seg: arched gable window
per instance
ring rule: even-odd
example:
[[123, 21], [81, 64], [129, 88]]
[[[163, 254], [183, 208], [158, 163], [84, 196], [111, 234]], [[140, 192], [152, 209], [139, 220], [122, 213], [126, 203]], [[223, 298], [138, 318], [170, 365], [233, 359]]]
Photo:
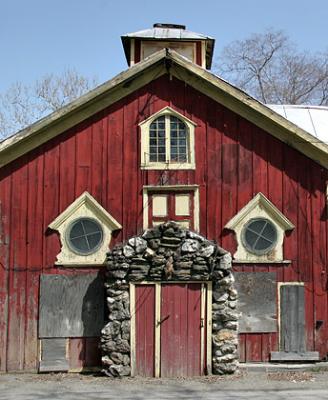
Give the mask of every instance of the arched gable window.
[[140, 124], [141, 130], [141, 153], [142, 168], [151, 169], [190, 169], [194, 168], [194, 132], [195, 124], [185, 117], [179, 114], [167, 106], [166, 108], [157, 113]]

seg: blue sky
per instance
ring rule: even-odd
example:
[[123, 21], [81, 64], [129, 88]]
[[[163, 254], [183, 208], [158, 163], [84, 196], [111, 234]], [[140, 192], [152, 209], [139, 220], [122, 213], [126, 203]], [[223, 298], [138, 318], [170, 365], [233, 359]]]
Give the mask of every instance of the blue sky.
[[262, 32], [268, 27], [283, 29], [300, 48], [308, 51], [323, 51], [327, 49], [328, 0], [297, 1], [293, 0], [198, 0], [169, 0], [163, 1], [147, 0], [0, 0], [0, 93], [18, 80], [28, 85], [46, 73], [59, 73], [69, 67], [75, 68], [80, 73], [89, 77], [96, 76], [100, 84], [127, 68], [119, 35], [151, 27], [154, 22], [167, 22], [184, 24], [192, 31], [208, 34], [216, 39], [215, 59], [221, 48], [233, 40], [242, 39], [254, 32]]

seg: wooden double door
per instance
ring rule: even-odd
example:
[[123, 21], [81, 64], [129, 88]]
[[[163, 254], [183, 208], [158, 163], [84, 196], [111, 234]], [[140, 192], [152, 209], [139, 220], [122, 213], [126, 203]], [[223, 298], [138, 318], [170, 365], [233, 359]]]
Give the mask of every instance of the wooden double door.
[[211, 347], [210, 342], [211, 338], [206, 334], [209, 330], [209, 322], [207, 318], [208, 294], [207, 283], [156, 283], [150, 284], [131, 285], [132, 320], [131, 333], [131, 355], [132, 375], [164, 377], [199, 376], [210, 372], [211, 357], [210, 352]]

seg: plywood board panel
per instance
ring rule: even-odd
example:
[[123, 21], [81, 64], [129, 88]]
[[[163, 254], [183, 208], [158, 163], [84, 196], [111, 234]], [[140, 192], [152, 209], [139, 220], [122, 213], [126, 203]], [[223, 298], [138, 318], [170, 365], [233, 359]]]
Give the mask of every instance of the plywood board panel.
[[304, 286], [296, 285], [284, 285], [280, 287], [281, 321], [280, 344], [280, 351], [293, 352], [306, 352], [305, 339], [305, 319], [304, 296]]
[[277, 332], [276, 290], [276, 274], [273, 272], [236, 272], [235, 275], [237, 288], [239, 297], [238, 306], [241, 313], [241, 317], [239, 321], [239, 333], [246, 333]]
[[39, 369], [40, 372], [65, 371], [69, 370], [68, 369], [68, 361], [66, 355], [66, 339], [62, 339], [55, 338], [57, 339], [41, 339], [41, 357]]
[[80, 337], [92, 337], [99, 336], [101, 330], [104, 325], [104, 296], [103, 281], [102, 277], [95, 274], [85, 274], [65, 276], [63, 275], [47, 275], [45, 274], [41, 276], [40, 298], [40, 308], [39, 337], [43, 338]]

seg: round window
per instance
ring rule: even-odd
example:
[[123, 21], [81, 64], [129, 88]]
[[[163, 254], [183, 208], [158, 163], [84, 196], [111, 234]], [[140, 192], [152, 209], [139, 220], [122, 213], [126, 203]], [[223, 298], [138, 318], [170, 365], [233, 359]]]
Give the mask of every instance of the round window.
[[250, 219], [243, 229], [242, 234], [242, 239], [243, 243], [247, 250], [253, 253], [258, 255], [265, 254], [272, 250], [276, 244], [277, 240], [277, 232], [276, 228], [270, 220], [263, 218]]
[[101, 246], [103, 239], [103, 231], [101, 226], [96, 220], [89, 218], [80, 218], [74, 221], [73, 221], [68, 230], [67, 235], [67, 241], [71, 249], [75, 252], [79, 254], [85, 255], [93, 253]]

